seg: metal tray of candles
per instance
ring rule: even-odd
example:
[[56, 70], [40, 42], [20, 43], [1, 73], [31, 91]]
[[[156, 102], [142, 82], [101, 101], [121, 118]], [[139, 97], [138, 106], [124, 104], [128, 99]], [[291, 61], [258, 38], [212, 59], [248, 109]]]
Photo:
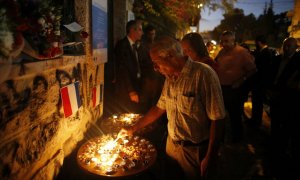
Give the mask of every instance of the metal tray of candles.
[[90, 140], [81, 146], [77, 154], [77, 161], [80, 167], [94, 174], [104, 176], [117, 177], [121, 177], [134, 175], [142, 172], [148, 169], [155, 163], [157, 156], [157, 152], [154, 146], [148, 140], [138, 136], [127, 137], [116, 139], [116, 135], [105, 135], [103, 136], [97, 137]]
[[[110, 117], [101, 121], [100, 126], [102, 131], [107, 134], [108, 133], [117, 133], [124, 127], [128, 127], [132, 126], [137, 123], [140, 118], [143, 117], [141, 114], [128, 113], [124, 113], [124, 114], [117, 115], [113, 115]], [[137, 132], [139, 134], [143, 134], [150, 131], [154, 128], [153, 125], [146, 126], [148, 127], [142, 129]]]

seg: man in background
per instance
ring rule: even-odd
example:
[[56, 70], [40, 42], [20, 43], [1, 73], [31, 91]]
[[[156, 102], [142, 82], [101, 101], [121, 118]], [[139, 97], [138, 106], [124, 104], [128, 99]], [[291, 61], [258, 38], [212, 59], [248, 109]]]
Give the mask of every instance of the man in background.
[[273, 55], [271, 49], [268, 47], [267, 42], [265, 36], [261, 35], [256, 37], [255, 41], [256, 49], [254, 53], [257, 71], [253, 77], [252, 88], [252, 116], [250, 121], [249, 122], [250, 125], [255, 128], [259, 128], [261, 126], [262, 122], [263, 110], [263, 105], [265, 101], [266, 103], [266, 90], [270, 85], [271, 81], [272, 83], [271, 76], [270, 77], [271, 73], [270, 71], [272, 62]]
[[138, 49], [141, 61], [141, 68], [143, 73], [142, 80], [141, 102], [143, 106], [142, 112], [147, 112], [152, 106], [156, 104], [158, 100], [161, 93], [164, 81], [164, 77], [158, 72], [154, 70], [153, 64], [150, 55], [149, 51], [151, 46], [155, 39], [156, 35], [156, 30], [153, 25], [148, 25], [144, 30], [144, 34], [141, 41], [139, 49]]
[[119, 105], [119, 110], [118, 108], [119, 113], [123, 113], [127, 112], [138, 113], [140, 112], [140, 102], [141, 84], [141, 80], [142, 74], [140, 60], [138, 56], [137, 46], [137, 42], [140, 41], [143, 34], [142, 26], [142, 22], [138, 20], [130, 20], [126, 25], [126, 30], [127, 36], [116, 43], [115, 50], [116, 72], [115, 92], [118, 100], [116, 106]]
[[300, 151], [300, 136], [299, 129], [300, 125], [299, 121], [300, 113], [299, 107], [300, 97], [300, 54], [297, 44], [297, 39], [290, 37], [283, 40], [283, 54], [276, 58], [277, 62], [275, 78], [271, 93], [270, 106], [271, 128], [271, 147], [270, 149], [272, 169], [277, 179], [300, 179], [299, 171]]
[[254, 60], [249, 51], [235, 43], [235, 34], [231, 31], [224, 31], [220, 38], [220, 44], [222, 47], [216, 58], [216, 62], [218, 63], [218, 73], [222, 89], [224, 100], [225, 107], [228, 112], [230, 120], [231, 128], [232, 142], [237, 143], [241, 141], [243, 137], [242, 114], [243, 116], [243, 93], [244, 91], [242, 86], [245, 81], [256, 72]]

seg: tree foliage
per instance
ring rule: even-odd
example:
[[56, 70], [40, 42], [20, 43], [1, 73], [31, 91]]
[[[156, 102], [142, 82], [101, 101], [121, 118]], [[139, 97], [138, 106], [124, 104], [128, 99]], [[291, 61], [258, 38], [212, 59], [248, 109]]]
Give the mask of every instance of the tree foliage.
[[261, 35], [267, 36], [266, 37], [269, 45], [275, 47], [280, 47], [283, 40], [285, 38], [288, 36], [287, 29], [291, 22], [286, 16], [286, 13], [277, 14], [279, 15], [274, 14], [272, 0], [268, 7], [267, 4], [265, 8], [261, 15], [257, 18], [252, 14], [245, 16], [243, 10], [237, 8], [232, 11], [223, 14], [224, 18], [221, 22], [220, 25], [215, 28], [212, 32], [213, 38], [218, 40], [221, 33], [225, 30], [230, 30], [235, 32], [237, 42], [243, 42], [247, 40], [254, 40], [256, 36]]
[[241, 41], [250, 37], [252, 38], [252, 31], [255, 24], [256, 20], [255, 16], [252, 14], [246, 16], [244, 15], [244, 11], [241, 9], [236, 8], [229, 12], [224, 14], [224, 19], [222, 20], [221, 21], [220, 25], [216, 27], [213, 31], [213, 35], [214, 39], [218, 39], [218, 36], [225, 30], [230, 30], [234, 32], [235, 32], [237, 41]]
[[[176, 0], [135, 0], [133, 6], [133, 11], [136, 17], [143, 20], [147, 23], [151, 23], [156, 25], [160, 29], [170, 34], [175, 34], [179, 30], [183, 30], [189, 28], [190, 25], [198, 25], [200, 18], [200, 8], [205, 6], [212, 10], [220, 9], [221, 8], [227, 10], [232, 9], [233, 5], [237, 0], [180, 0], [182, 1]], [[202, 4], [202, 7], [199, 5]]]

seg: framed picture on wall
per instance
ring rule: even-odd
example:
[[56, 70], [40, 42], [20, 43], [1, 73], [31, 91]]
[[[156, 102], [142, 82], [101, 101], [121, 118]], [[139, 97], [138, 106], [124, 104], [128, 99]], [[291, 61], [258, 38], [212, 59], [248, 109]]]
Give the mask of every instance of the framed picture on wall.
[[108, 22], [107, 9], [108, 11], [107, 4], [107, 0], [92, 0], [92, 41], [93, 55], [93, 59], [96, 64], [103, 63], [107, 62], [107, 56], [108, 32]]

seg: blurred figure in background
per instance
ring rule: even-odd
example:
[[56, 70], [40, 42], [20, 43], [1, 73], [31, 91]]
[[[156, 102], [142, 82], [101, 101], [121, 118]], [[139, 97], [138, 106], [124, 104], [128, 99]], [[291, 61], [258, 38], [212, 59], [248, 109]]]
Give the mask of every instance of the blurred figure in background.
[[184, 55], [189, 56], [192, 60], [207, 64], [208, 65], [214, 69], [216, 72], [217, 70], [217, 65], [215, 61], [210, 57], [207, 49], [204, 43], [203, 39], [199, 33], [188, 33], [190, 34], [186, 34], [181, 41], [181, 43]]
[[216, 62], [218, 63], [218, 73], [222, 89], [224, 99], [225, 107], [229, 114], [231, 129], [232, 142], [236, 143], [241, 141], [243, 137], [243, 133], [242, 118], [244, 106], [243, 105], [243, 90], [242, 86], [245, 81], [257, 71], [255, 66], [254, 59], [250, 53], [244, 48], [240, 46], [235, 43], [235, 34], [231, 31], [224, 31], [221, 35], [220, 40], [220, 44], [222, 48], [219, 52], [216, 58]]
[[156, 36], [156, 30], [153, 25], [149, 25], [144, 29], [144, 33], [139, 49], [138, 49], [140, 57], [141, 63], [141, 68], [143, 73], [142, 80], [141, 100], [142, 106], [142, 113], [144, 113], [148, 111], [152, 106], [156, 104], [158, 100], [161, 93], [164, 81], [164, 77], [158, 72], [154, 70], [153, 64], [149, 53], [150, 47], [152, 44]]
[[[244, 83], [243, 83], [241, 88], [243, 89], [243, 101], [246, 102], [248, 101], [249, 94], [252, 88], [253, 84], [253, 79], [254, 75], [246, 79]], [[254, 54], [251, 50], [248, 44], [244, 43], [241, 43], [240, 46], [245, 48], [253, 57], [254, 59]], [[245, 118], [249, 118], [249, 117], [245, 115], [245, 114], [244, 112], [245, 117], [244, 115]]]
[[258, 128], [262, 126], [263, 108], [264, 102], [266, 102], [266, 90], [269, 86], [270, 88], [271, 78], [271, 66], [273, 59], [273, 53], [269, 47], [268, 48], [267, 42], [265, 36], [261, 35], [260, 35], [256, 37], [255, 42], [256, 48], [254, 53], [255, 57], [255, 62], [257, 70], [257, 71], [253, 77], [252, 90], [252, 115], [251, 120], [247, 123], [250, 125], [255, 128]]
[[118, 41], [115, 47], [116, 72], [116, 80], [115, 84], [116, 90], [115, 89], [118, 102], [119, 108], [118, 113], [123, 113], [127, 112], [138, 113], [142, 110], [140, 110], [141, 81], [142, 73], [141, 69], [140, 60], [138, 57], [137, 46], [137, 42], [140, 41], [143, 34], [142, 26], [142, 22], [138, 20], [130, 20], [126, 25], [126, 31], [127, 35], [122, 39]]
[[278, 56], [274, 84], [271, 93], [270, 105], [271, 125], [271, 148], [270, 148], [273, 172], [276, 176], [276, 179], [300, 179], [299, 171], [300, 153], [300, 135], [299, 131], [300, 123], [300, 111], [299, 107], [300, 97], [300, 53], [297, 49], [297, 39], [290, 37], [283, 40], [283, 55]]
[[216, 56], [217, 52], [217, 48], [213, 42], [212, 41], [208, 41], [206, 44], [206, 47], [208, 51], [210, 57], [214, 60], [214, 59]]

